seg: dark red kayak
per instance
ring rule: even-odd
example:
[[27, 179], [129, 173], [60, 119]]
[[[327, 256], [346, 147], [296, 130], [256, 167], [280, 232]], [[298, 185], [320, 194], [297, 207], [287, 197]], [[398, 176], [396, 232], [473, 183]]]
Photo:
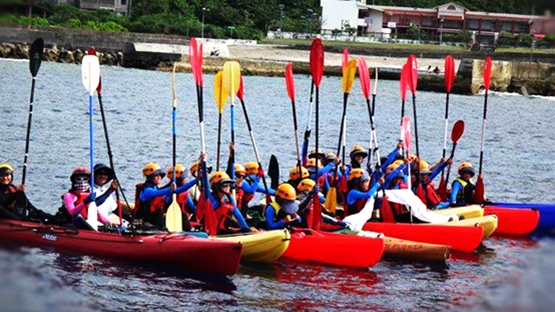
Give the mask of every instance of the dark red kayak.
[[90, 255], [133, 261], [166, 264], [182, 267], [192, 271], [223, 275], [233, 275], [237, 272], [243, 246], [239, 243], [200, 238], [190, 235], [164, 233], [151, 235], [124, 235], [117, 233], [108, 233], [66, 228], [57, 226], [10, 220], [0, 220], [0, 241], [40, 247], [47, 246]]
[[517, 235], [525, 235], [531, 233], [537, 227], [540, 217], [540, 212], [535, 209], [518, 209], [485, 205], [484, 208], [484, 215], [495, 214], [498, 218], [498, 226], [494, 234]]

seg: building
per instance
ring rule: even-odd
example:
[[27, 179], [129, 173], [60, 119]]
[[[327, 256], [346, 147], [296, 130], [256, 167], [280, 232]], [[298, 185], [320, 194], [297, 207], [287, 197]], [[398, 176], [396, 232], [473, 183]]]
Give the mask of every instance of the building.
[[555, 19], [549, 16], [492, 13], [471, 11], [455, 3], [447, 3], [434, 8], [418, 8], [389, 6], [367, 5], [365, 0], [321, 0], [322, 12], [322, 33], [327, 33], [338, 30], [343, 31], [350, 28], [356, 28], [357, 36], [382, 36], [392, 34], [406, 34], [408, 29], [412, 26], [416, 26], [433, 38], [439, 38], [440, 42], [443, 34], [454, 34], [464, 30], [472, 32], [476, 42], [482, 44], [494, 44], [500, 32], [508, 32], [514, 35], [523, 33], [541, 36], [548, 34], [555, 34]]
[[131, 0], [50, 0], [50, 3], [57, 5], [60, 4], [72, 5], [84, 10], [94, 10], [103, 9], [108, 10], [115, 13], [119, 15], [129, 16], [131, 11]]

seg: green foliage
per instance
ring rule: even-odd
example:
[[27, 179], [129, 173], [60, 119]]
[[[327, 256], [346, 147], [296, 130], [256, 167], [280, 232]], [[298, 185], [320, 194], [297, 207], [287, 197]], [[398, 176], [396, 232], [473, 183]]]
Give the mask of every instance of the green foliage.
[[540, 48], [555, 48], [555, 35], [548, 35], [543, 38], [537, 41], [537, 47]]
[[50, 24], [47, 19], [46, 19], [39, 17], [34, 17], [30, 18], [26, 16], [22, 16], [17, 19], [16, 23], [22, 25], [42, 26], [49, 26]]

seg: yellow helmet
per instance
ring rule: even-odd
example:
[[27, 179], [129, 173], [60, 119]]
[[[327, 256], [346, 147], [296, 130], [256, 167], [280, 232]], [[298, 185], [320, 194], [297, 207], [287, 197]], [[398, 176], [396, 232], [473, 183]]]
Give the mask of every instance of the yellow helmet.
[[142, 170], [143, 176], [147, 177], [155, 173], [160, 175], [165, 176], [165, 172], [162, 169], [157, 163], [151, 162], [144, 166]]
[[315, 185], [315, 183], [313, 180], [306, 178], [305, 178], [298, 184], [297, 189], [302, 192], [308, 192], [312, 191]]
[[236, 175], [238, 174], [242, 174], [244, 175], [246, 174], [246, 170], [245, 167], [240, 164], [235, 164], [234, 166], [234, 170]]
[[[176, 178], [179, 179], [184, 178], [184, 173], [186, 169], [183, 165], [179, 164], [177, 164], [176, 167]], [[169, 166], [171, 167], [168, 167], [166, 172], [169, 179], [173, 179], [173, 170], [174, 170], [173, 166]]]
[[368, 180], [370, 177], [367, 171], [361, 168], [355, 168], [350, 171], [348, 179], [349, 181], [360, 178], [361, 180], [361, 182]]
[[14, 170], [13, 171], [13, 167], [6, 163], [2, 164], [0, 164], [0, 173], [8, 174], [12, 174]]
[[416, 159], [416, 155], [414, 154], [409, 154], [409, 156], [407, 158], [409, 162], [411, 162], [415, 160]]
[[258, 174], [259, 168], [259, 167], [258, 163], [253, 161], [246, 164], [245, 167], [247, 174], [251, 175], [252, 174]]
[[424, 160], [420, 160], [420, 162], [414, 165], [414, 170], [419, 172], [421, 174], [429, 174], [431, 173], [429, 164], [425, 161]]
[[[199, 170], [200, 166], [200, 161], [196, 161], [191, 165], [189, 170], [191, 175], [196, 176], [196, 172]], [[212, 166], [207, 166], [207, 171], [209, 174], [212, 170]]]
[[362, 156], [364, 158], [368, 156], [368, 154], [366, 150], [360, 145], [354, 145], [349, 154], [351, 158], [353, 158], [358, 155]]
[[209, 181], [211, 187], [214, 187], [216, 184], [233, 183], [234, 181], [230, 179], [229, 175], [226, 172], [220, 171], [216, 172], [215, 172], [210, 176]]
[[308, 177], [309, 175], [309, 174], [308, 170], [304, 167], [301, 166], [300, 169], [301, 175], [299, 175], [299, 166], [294, 166], [296, 167], [291, 168], [289, 176], [291, 180], [296, 180], [300, 178], [303, 179]]
[[325, 155], [322, 149], [320, 148], [318, 148], [317, 152], [316, 149], [312, 149], [308, 155], [309, 158], [316, 158], [321, 159], [325, 157]]
[[385, 172], [386, 174], [390, 174], [393, 171], [399, 167], [399, 165], [394, 163], [392, 164], [391, 164], [387, 167]]
[[402, 159], [398, 159], [394, 161], [391, 163], [398, 166], [404, 163], [404, 160]]
[[276, 190], [276, 196], [277, 196], [284, 200], [295, 200], [297, 195], [296, 194], [295, 188], [291, 185], [287, 183], [281, 183]]
[[473, 176], [475, 175], [475, 170], [473, 166], [470, 162], [463, 162], [459, 165], [458, 169], [458, 173], [461, 175], [465, 173], [470, 173], [472, 177]]

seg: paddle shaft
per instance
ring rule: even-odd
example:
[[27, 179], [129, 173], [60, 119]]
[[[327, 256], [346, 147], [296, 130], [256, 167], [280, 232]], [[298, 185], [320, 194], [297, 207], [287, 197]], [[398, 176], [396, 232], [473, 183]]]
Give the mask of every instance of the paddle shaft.
[[306, 131], [310, 131], [311, 129], [311, 119], [313, 102], [314, 92], [315, 87], [315, 83], [313, 81], [311, 84], [311, 88], [309, 102], [309, 107], [308, 114]]
[[220, 156], [221, 138], [221, 133], [222, 117], [222, 113], [219, 113], [218, 118], [218, 126], [217, 145], [217, 156], [216, 167], [216, 171], [219, 171], [220, 167]]
[[25, 184], [26, 174], [27, 165], [29, 150], [30, 137], [32, 120], [33, 111], [34, 93], [36, 78], [34, 75], [32, 78], [32, 80], [30, 98], [30, 103], [28, 119], [26, 138], [25, 150], [23, 166], [22, 177], [22, 185], [24, 185]]
[[416, 93], [413, 93], [412, 101], [413, 103], [413, 110], [414, 120], [415, 138], [416, 156], [419, 157], [419, 152], [418, 133], [417, 120], [416, 101]]
[[291, 102], [292, 106], [293, 122], [294, 130], [294, 134], [296, 146], [297, 160], [298, 164], [302, 163], [301, 162], [300, 153], [299, 141], [298, 136], [298, 127], [296, 114], [296, 110], [295, 101], [292, 100]]
[[482, 172], [483, 158], [484, 153], [485, 141], [485, 134], [487, 123], [487, 113], [488, 93], [488, 89], [486, 89], [485, 94], [484, 103], [483, 120], [481, 136], [481, 147], [479, 165], [479, 176]]

